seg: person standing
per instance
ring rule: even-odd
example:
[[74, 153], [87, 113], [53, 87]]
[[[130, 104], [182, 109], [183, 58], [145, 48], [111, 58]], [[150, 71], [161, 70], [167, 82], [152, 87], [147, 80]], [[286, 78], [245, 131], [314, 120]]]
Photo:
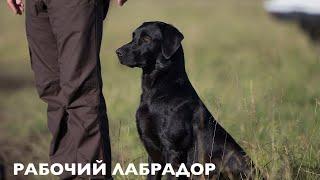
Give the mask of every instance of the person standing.
[[[15, 14], [22, 14], [26, 9], [26, 31], [31, 61], [31, 66], [35, 76], [35, 83], [40, 98], [47, 103], [48, 128], [52, 135], [52, 139], [50, 149], [50, 163], [59, 163], [63, 164], [76, 163], [84, 164], [89, 163], [94, 163], [98, 160], [103, 160], [107, 165], [107, 175], [102, 177], [74, 176], [69, 172], [65, 172], [59, 177], [62, 179], [112, 179], [111, 172], [111, 153], [106, 105], [102, 90], [102, 83], [100, 61], [99, 57], [103, 27], [103, 21], [106, 17], [109, 5], [109, 0], [26, 0], [26, 8], [22, 0], [7, 0], [7, 4]], [[121, 7], [127, 0], [117, 0], [118, 3]]]

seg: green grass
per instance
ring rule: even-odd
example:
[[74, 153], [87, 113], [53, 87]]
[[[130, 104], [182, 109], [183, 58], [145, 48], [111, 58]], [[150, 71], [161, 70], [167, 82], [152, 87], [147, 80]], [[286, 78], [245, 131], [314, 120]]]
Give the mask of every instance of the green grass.
[[[137, 135], [134, 115], [138, 106], [140, 91], [140, 70], [127, 68], [119, 64], [114, 52], [117, 47], [130, 40], [132, 31], [144, 21], [157, 20], [165, 21], [176, 25], [185, 35], [184, 45], [187, 71], [194, 86], [207, 106], [219, 121], [247, 151], [259, 167], [265, 171], [271, 179], [320, 179], [320, 171], [320, 57], [316, 50], [296, 25], [276, 22], [264, 12], [260, 1], [248, 0], [244, 1], [230, 0], [223, 1], [187, 0], [182, 1], [130, 0], [123, 9], [112, 5], [105, 27], [101, 56], [103, 68], [104, 92], [107, 100], [112, 142], [113, 161], [124, 163], [145, 161], [146, 155]], [[17, 79], [23, 82], [17, 87], [0, 89], [0, 155], [9, 166], [13, 162], [46, 162], [50, 135], [47, 130], [46, 123], [45, 104], [39, 100], [31, 81], [33, 77], [30, 67], [24, 28], [24, 18], [13, 15], [6, 9], [5, 4], [0, 3], [0, 65], [1, 87]], [[140, 177], [117, 177], [117, 179], [143, 179]], [[44, 179], [44, 177], [28, 177], [32, 179]], [[19, 177], [9, 177], [14, 179]]]

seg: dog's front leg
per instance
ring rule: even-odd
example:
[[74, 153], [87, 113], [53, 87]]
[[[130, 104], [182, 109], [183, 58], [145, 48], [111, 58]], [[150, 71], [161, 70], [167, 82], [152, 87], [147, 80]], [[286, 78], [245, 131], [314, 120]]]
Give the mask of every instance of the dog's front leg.
[[[175, 173], [177, 173], [180, 167], [181, 163], [185, 163], [186, 165], [186, 155], [185, 153], [176, 151], [177, 150], [169, 149], [171, 150], [166, 150], [165, 153], [166, 163], [168, 163], [172, 166]], [[177, 177], [178, 176], [175, 176], [180, 174], [173, 175], [170, 173], [168, 174], [167, 175], [167, 180], [185, 180], [189, 179], [187, 177], [182, 175]]]
[[[160, 171], [156, 171], [155, 174], [156, 175], [151, 175], [151, 173], [148, 174], [147, 179], [148, 180], [161, 180], [163, 168], [163, 164], [161, 162], [162, 168]], [[150, 156], [148, 156], [149, 169], [151, 169], [150, 166], [152, 163], [160, 163], [158, 162], [154, 162]]]

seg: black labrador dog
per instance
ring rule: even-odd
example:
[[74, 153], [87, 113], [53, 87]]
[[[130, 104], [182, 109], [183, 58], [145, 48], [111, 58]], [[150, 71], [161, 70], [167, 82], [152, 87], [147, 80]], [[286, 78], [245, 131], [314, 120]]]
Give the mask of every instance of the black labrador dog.
[[[142, 68], [143, 72], [142, 77], [142, 92], [140, 105], [136, 113], [136, 119], [138, 131], [141, 139], [149, 155], [149, 161], [162, 164], [171, 163], [174, 169], [178, 169], [181, 163], [185, 163], [189, 169], [193, 163], [215, 163], [216, 169], [208, 177], [200, 176], [194, 176], [193, 179], [251, 179], [255, 178], [257, 171], [251, 160], [244, 151], [226, 131], [214, 118], [205, 106], [194, 89], [189, 80], [185, 70], [185, 66], [183, 49], [181, 43], [184, 37], [176, 28], [171, 25], [161, 22], [146, 22], [133, 32], [133, 40], [116, 51], [121, 64], [131, 67], [137, 67]], [[149, 175], [147, 179], [161, 179], [161, 171], [154, 176]], [[175, 176], [168, 176], [168, 179], [175, 179]], [[188, 179], [185, 177], [180, 177], [177, 179]]]

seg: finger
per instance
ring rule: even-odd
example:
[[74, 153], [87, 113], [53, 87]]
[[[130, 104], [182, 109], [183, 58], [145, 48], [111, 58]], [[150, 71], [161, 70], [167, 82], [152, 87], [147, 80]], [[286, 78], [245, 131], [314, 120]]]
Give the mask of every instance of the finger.
[[19, 10], [22, 12], [24, 12], [24, 6], [19, 6]]
[[128, 0], [118, 0], [118, 4], [121, 6], [123, 6], [123, 4]]
[[18, 15], [22, 15], [23, 11], [23, 8], [22, 7], [18, 7], [17, 12]]
[[16, 14], [17, 14], [17, 11], [15, 3], [13, 1], [15, 0], [7, 0], [7, 3], [10, 9]]
[[25, 7], [25, 5], [23, 1], [21, 0], [20, 7], [24, 9]]
[[16, 10], [17, 8], [17, 14], [21, 15], [24, 10], [24, 4], [22, 0], [15, 0]]
[[15, 0], [16, 4], [19, 5], [23, 4], [22, 0]]
[[19, 9], [21, 13], [24, 12], [24, 8], [25, 8], [23, 1], [21, 1], [21, 3], [19, 5]]

